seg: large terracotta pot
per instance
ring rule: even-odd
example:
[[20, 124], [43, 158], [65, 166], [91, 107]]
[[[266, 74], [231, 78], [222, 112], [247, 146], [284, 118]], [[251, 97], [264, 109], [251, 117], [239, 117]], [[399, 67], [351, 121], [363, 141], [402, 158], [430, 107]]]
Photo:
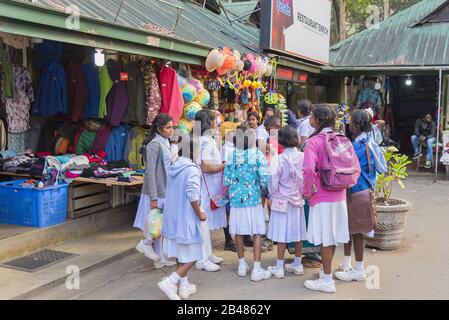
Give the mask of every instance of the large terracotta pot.
[[387, 251], [397, 249], [401, 242], [403, 230], [404, 230], [408, 213], [412, 206], [410, 202], [403, 200], [392, 200], [392, 205], [376, 205], [376, 209], [378, 214], [378, 221], [374, 236], [373, 238], [365, 238], [366, 242], [366, 246], [376, 248]]

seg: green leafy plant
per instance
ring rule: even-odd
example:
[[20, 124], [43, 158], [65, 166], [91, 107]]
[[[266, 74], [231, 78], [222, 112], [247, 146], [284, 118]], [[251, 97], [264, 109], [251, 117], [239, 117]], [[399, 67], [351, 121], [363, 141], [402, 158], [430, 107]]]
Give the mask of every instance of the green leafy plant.
[[376, 195], [378, 203], [389, 205], [391, 200], [394, 182], [397, 182], [402, 189], [406, 188], [403, 181], [408, 177], [407, 166], [413, 161], [410, 161], [407, 155], [398, 154], [399, 150], [395, 147], [390, 147], [384, 151], [384, 155], [387, 162], [388, 169], [387, 173], [382, 174], [377, 176], [376, 189]]

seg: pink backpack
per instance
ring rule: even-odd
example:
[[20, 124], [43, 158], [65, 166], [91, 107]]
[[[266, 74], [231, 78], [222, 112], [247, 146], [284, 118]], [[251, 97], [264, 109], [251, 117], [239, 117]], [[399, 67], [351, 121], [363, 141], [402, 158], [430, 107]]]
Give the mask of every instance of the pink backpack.
[[357, 182], [361, 172], [359, 161], [352, 144], [350, 140], [342, 134], [333, 132], [325, 134], [325, 154], [320, 168], [319, 168], [321, 183], [324, 189], [330, 191], [341, 191], [353, 187]]

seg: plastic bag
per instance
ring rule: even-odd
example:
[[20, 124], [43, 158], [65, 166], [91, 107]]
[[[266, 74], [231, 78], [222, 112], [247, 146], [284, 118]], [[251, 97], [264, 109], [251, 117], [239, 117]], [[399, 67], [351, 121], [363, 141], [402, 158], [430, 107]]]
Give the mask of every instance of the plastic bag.
[[161, 233], [163, 216], [161, 210], [157, 208], [158, 209], [151, 210], [147, 217], [145, 228], [145, 235], [147, 239], [152, 240], [156, 240], [161, 238]]

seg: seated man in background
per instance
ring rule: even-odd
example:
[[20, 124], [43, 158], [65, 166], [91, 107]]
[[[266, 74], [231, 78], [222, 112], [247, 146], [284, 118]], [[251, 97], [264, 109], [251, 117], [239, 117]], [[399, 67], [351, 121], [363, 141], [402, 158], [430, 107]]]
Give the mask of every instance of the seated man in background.
[[414, 160], [418, 159], [423, 154], [419, 154], [419, 143], [426, 143], [427, 147], [427, 159], [426, 163], [425, 168], [429, 168], [432, 166], [433, 156], [433, 145], [436, 141], [436, 125], [432, 118], [431, 114], [427, 112], [423, 117], [417, 120], [415, 126], [414, 135], [412, 135], [411, 140], [414, 150]]

